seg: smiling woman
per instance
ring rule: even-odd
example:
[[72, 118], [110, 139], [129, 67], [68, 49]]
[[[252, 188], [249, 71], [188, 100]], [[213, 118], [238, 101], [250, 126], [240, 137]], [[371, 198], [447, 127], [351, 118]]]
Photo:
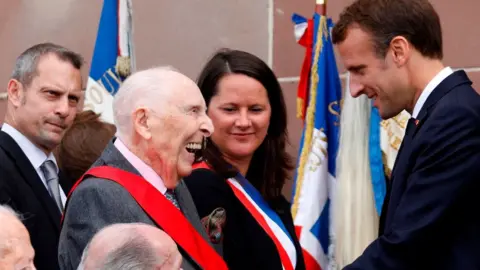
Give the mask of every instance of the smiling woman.
[[214, 128], [212, 136], [207, 139], [202, 161], [194, 165], [195, 170], [185, 179], [205, 227], [213, 243], [223, 247], [224, 259], [230, 269], [289, 269], [305, 269], [300, 247], [294, 231], [293, 221], [289, 210], [290, 205], [280, 192], [292, 168], [292, 160], [285, 150], [287, 139], [287, 123], [286, 108], [281, 88], [272, 70], [259, 58], [249, 53], [235, 50], [221, 50], [206, 64], [197, 82], [208, 107], [207, 115], [211, 118]]

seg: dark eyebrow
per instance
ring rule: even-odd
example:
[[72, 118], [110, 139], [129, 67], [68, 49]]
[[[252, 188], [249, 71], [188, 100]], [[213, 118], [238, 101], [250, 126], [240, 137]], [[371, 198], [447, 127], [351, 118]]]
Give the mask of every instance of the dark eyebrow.
[[74, 97], [75, 98], [80, 99], [81, 98], [81, 94], [75, 94], [71, 93], [67, 96], [70, 98]]
[[63, 92], [62, 90], [54, 86], [45, 86], [41, 88], [40, 91], [52, 91]]
[[236, 106], [238, 105], [232, 102], [227, 102], [229, 103], [223, 103], [219, 105], [221, 106]]
[[366, 65], [362, 64], [363, 65], [350, 66], [346, 67], [348, 71], [355, 72], [357, 72], [361, 70], [362, 69], [366, 68]]

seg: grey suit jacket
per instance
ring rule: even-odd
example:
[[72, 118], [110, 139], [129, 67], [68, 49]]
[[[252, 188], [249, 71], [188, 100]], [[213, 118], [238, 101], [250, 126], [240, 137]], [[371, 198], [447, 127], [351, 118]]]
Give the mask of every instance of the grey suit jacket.
[[[140, 222], [157, 226], [137, 203], [127, 190], [113, 181], [91, 177], [85, 179], [75, 190], [69, 199], [60, 235], [58, 255], [60, 270], [75, 270], [79, 264], [84, 249], [95, 233], [108, 225], [118, 223], [129, 223]], [[202, 225], [192, 198], [182, 179], [175, 190], [178, 202], [185, 216], [209, 244], [210, 242]], [[99, 159], [91, 167], [106, 165], [118, 168], [139, 175], [138, 171], [126, 160], [113, 144], [113, 139], [106, 148]], [[183, 257], [182, 269], [200, 269], [198, 265], [179, 247]]]

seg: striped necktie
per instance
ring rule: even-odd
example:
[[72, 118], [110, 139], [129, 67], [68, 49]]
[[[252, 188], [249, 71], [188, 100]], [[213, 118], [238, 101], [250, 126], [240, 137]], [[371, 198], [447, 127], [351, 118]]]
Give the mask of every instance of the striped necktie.
[[43, 173], [47, 183], [48, 189], [50, 194], [54, 200], [60, 212], [64, 211], [63, 210], [63, 206], [60, 195], [59, 180], [59, 178], [57, 172], [56, 166], [52, 160], [46, 160], [40, 167]]
[[167, 189], [166, 193], [165, 191], [165, 196], [168, 200], [172, 202], [175, 207], [180, 210], [180, 207], [176, 198], [176, 196], [174, 190], [170, 189]]

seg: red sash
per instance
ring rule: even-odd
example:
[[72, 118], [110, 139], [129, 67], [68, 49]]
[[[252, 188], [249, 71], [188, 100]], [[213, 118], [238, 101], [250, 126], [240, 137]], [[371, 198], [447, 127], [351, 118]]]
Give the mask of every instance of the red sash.
[[134, 174], [117, 168], [106, 166], [101, 166], [90, 169], [75, 184], [68, 194], [68, 198], [84, 178], [88, 175], [113, 181], [125, 188], [148, 215], [192, 258], [202, 268], [208, 270], [213, 269], [217, 270], [228, 269], [222, 258], [217, 253], [196, 230], [179, 210], [163, 195], [154, 187], [143, 178]]

